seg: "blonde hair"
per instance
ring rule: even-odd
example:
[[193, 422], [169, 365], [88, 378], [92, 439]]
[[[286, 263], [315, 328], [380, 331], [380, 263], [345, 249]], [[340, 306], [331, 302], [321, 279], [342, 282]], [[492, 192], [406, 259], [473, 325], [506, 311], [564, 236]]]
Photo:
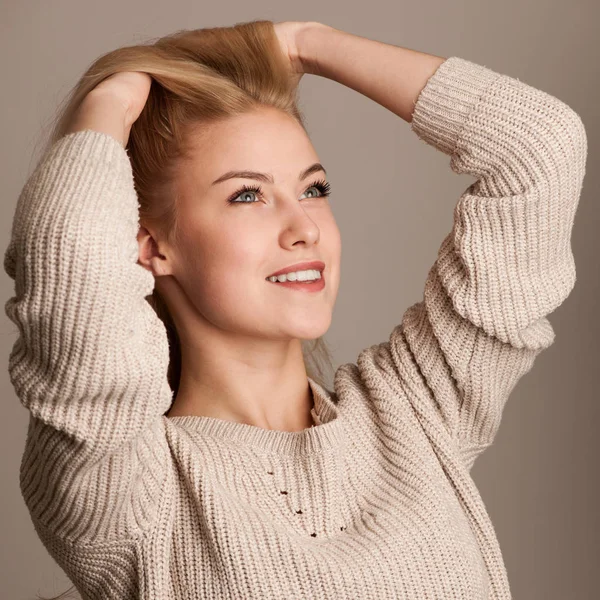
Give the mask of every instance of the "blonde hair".
[[[171, 242], [177, 242], [177, 208], [176, 169], [179, 159], [189, 156], [190, 131], [194, 128], [248, 112], [264, 106], [279, 109], [294, 118], [306, 130], [305, 122], [297, 103], [298, 86], [290, 76], [286, 58], [281, 51], [272, 20], [256, 20], [231, 26], [179, 31], [149, 43], [116, 49], [98, 58], [86, 72], [67, 97], [60, 109], [44, 152], [63, 136], [75, 112], [86, 95], [105, 78], [120, 71], [138, 71], [148, 73], [153, 80], [145, 107], [131, 129], [127, 148], [140, 207], [140, 224], [151, 227], [160, 232]], [[155, 288], [146, 299], [165, 325], [169, 341], [170, 353], [168, 381], [176, 397], [181, 369], [181, 355], [178, 335], [166, 303]], [[302, 349], [308, 376], [324, 387], [333, 369], [333, 362], [326, 340], [322, 337], [313, 340], [302, 340]], [[43, 600], [57, 600], [74, 587], [57, 597]]]

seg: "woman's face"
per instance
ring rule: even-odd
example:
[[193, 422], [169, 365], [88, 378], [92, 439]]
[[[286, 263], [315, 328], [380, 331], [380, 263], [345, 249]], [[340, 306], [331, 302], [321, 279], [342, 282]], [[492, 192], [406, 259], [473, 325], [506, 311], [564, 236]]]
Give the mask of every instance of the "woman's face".
[[[262, 109], [204, 128], [194, 139], [194, 151], [192, 160], [181, 163], [178, 177], [179, 239], [176, 246], [161, 250], [160, 274], [172, 275], [161, 279], [159, 291], [171, 298], [180, 335], [193, 337], [182, 342], [194, 344], [194, 331], [204, 335], [214, 327], [222, 333], [281, 340], [294, 339], [316, 339], [329, 329], [340, 280], [341, 236], [331, 209], [330, 199], [315, 184], [328, 181], [325, 172], [317, 168], [300, 181], [299, 176], [320, 160], [303, 128], [291, 117], [275, 109]], [[323, 290], [313, 292], [292, 289], [265, 279], [271, 274], [296, 263], [313, 260], [325, 262]], [[222, 178], [233, 171], [252, 171], [262, 173], [273, 182], [238, 176]], [[241, 190], [245, 186], [260, 186], [261, 192]]]

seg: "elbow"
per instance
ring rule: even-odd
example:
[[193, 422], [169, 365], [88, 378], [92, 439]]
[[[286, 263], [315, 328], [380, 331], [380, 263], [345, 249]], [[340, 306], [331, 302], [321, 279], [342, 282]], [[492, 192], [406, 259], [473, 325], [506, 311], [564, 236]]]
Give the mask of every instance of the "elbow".
[[548, 137], [550, 143], [549, 148], [554, 165], [554, 172], [560, 177], [561, 181], [565, 181], [565, 176], [570, 184], [580, 188], [585, 172], [588, 149], [588, 142], [585, 126], [579, 114], [564, 102], [558, 100], [556, 113], [553, 111], [548, 127], [551, 133]]

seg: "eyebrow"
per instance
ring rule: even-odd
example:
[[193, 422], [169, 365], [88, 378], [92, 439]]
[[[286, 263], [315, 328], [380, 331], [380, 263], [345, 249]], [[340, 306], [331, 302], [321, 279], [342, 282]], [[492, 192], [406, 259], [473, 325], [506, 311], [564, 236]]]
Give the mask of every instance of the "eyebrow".
[[[267, 183], [274, 184], [274, 179], [272, 175], [268, 173], [263, 173], [252, 171], [229, 171], [214, 181], [213, 180], [211, 186], [229, 179], [236, 178], [240, 178], [253, 179]], [[319, 171], [323, 171], [327, 175], [325, 168], [319, 163], [315, 163], [310, 166], [299, 174], [298, 180], [301, 181], [305, 179], [312, 174]]]

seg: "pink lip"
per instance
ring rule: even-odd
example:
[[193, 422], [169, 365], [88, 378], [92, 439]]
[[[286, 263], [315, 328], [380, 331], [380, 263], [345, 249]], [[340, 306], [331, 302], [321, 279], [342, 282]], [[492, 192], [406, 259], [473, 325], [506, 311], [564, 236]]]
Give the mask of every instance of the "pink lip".
[[283, 274], [296, 271], [312, 269], [313, 270], [317, 270], [321, 272], [325, 269], [325, 264], [320, 261], [312, 261], [308, 262], [303, 262], [292, 265], [282, 269], [273, 273], [266, 278]]

